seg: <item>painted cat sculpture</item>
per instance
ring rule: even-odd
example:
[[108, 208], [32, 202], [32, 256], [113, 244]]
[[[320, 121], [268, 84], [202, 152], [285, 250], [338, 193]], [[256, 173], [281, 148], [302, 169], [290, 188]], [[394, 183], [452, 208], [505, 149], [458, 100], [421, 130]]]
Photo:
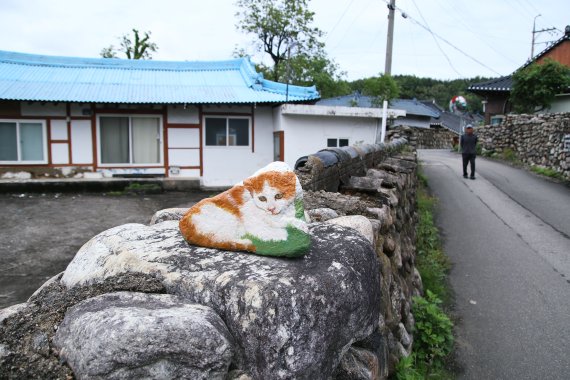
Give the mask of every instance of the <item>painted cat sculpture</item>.
[[254, 252], [261, 255], [274, 256], [297, 257], [304, 255], [310, 249], [310, 238], [304, 216], [301, 186], [294, 172], [283, 162], [273, 162], [232, 188], [211, 198], [203, 199], [188, 210], [179, 223], [181, 233], [190, 244], [227, 250]]

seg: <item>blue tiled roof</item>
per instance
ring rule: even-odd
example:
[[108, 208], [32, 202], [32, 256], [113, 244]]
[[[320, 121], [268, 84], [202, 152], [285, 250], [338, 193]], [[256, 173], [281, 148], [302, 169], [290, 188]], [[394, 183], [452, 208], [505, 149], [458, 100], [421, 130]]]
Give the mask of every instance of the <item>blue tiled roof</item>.
[[[317, 102], [316, 105], [333, 106], [359, 107], [372, 108], [378, 108], [378, 106], [373, 104], [373, 97], [354, 94], [324, 99]], [[405, 110], [407, 116], [414, 115], [420, 116], [437, 117], [440, 115], [439, 114], [418, 100], [412, 99], [391, 99], [388, 105], [392, 108]]]
[[297, 102], [315, 100], [320, 97], [315, 87], [303, 87], [274, 82], [264, 79], [262, 74], [256, 72], [252, 63], [246, 58], [223, 61], [193, 62], [113, 59], [109, 58], [85, 58], [49, 56], [0, 51], [0, 99], [11, 100], [88, 102], [105, 103], [282, 103], [286, 101]]

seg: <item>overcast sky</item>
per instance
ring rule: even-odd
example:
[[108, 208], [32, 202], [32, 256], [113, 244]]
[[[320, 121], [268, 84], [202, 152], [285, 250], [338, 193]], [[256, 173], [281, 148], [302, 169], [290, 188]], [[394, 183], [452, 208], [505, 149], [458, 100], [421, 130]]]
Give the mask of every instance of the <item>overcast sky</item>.
[[[231, 58], [235, 46], [244, 47], [256, 62], [264, 58], [252, 48], [252, 38], [237, 31], [235, 14], [237, 10], [233, 0], [96, 0], [0, 0], [0, 50], [64, 56], [98, 57], [101, 49], [111, 44], [118, 45], [118, 37], [135, 27], [142, 31], [152, 31], [152, 39], [160, 48], [153, 58], [157, 60], [218, 60]], [[565, 26], [570, 23], [570, 0], [470, 0], [396, 0], [396, 6], [408, 14], [408, 18], [396, 15], [392, 74], [412, 74], [417, 76], [447, 79], [481, 76], [507, 75], [523, 64], [530, 56], [533, 20], [536, 15], [541, 14], [536, 20], [537, 29], [556, 27], [554, 34], [542, 33], [536, 36], [539, 42], [556, 40], [561, 37]], [[315, 25], [325, 32], [326, 51], [347, 74], [345, 78], [352, 80], [378, 74], [384, 70], [388, 7], [383, 0], [311, 0], [310, 9], [315, 12]], [[421, 23], [463, 52], [434, 37], [417, 23]], [[534, 51], [541, 52], [547, 45], [537, 44]]]

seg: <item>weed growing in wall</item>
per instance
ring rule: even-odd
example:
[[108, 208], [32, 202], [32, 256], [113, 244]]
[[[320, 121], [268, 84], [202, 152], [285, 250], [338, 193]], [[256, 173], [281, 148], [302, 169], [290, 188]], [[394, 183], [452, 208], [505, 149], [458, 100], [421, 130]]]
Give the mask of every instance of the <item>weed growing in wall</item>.
[[397, 367], [395, 377], [399, 380], [440, 379], [454, 379], [453, 375], [445, 369], [445, 363], [453, 348], [453, 323], [444, 310], [443, 304], [450, 301], [450, 293], [447, 280], [447, 275], [451, 266], [448, 258], [443, 252], [438, 230], [434, 222], [433, 211], [437, 200], [427, 194], [427, 178], [419, 169], [418, 174], [418, 182], [419, 186], [417, 200], [419, 219], [417, 230], [417, 248], [416, 265], [421, 275], [424, 287], [425, 297], [413, 297], [412, 312], [416, 322], [415, 326], [413, 352], [409, 357], [401, 359]]

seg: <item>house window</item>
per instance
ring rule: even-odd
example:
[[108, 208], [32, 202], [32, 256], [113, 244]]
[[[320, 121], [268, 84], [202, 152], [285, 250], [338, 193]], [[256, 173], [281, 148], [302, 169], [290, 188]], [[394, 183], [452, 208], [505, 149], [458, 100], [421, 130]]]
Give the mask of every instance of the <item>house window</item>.
[[349, 144], [349, 139], [341, 138], [338, 139], [334, 138], [328, 138], [327, 141], [327, 147], [341, 147], [348, 146]]
[[0, 120], [0, 162], [9, 163], [23, 163], [28, 164], [47, 163], [46, 151], [47, 152], [46, 130], [44, 121]]
[[99, 116], [99, 123], [100, 158], [102, 164], [117, 164], [138, 165], [161, 164], [161, 120], [159, 117], [139, 116]]
[[205, 146], [249, 146], [249, 129], [250, 120], [249, 118], [225, 117], [205, 117]]

